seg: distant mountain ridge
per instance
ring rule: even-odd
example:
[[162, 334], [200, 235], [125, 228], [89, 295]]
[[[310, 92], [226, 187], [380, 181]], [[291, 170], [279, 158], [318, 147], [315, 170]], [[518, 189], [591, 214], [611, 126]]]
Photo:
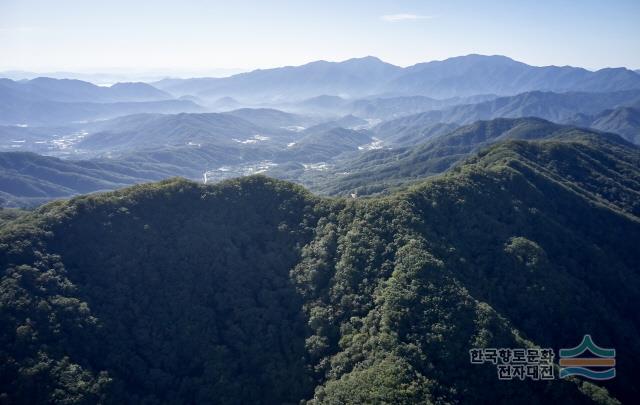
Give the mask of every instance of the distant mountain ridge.
[[417, 64], [405, 69], [405, 73], [393, 81], [389, 86], [390, 91], [428, 95], [432, 97], [443, 98], [481, 94], [511, 95], [534, 90], [561, 92], [574, 91], [596, 92], [626, 90], [639, 87], [639, 77], [627, 68], [606, 68], [594, 72], [581, 68], [566, 66], [531, 66], [500, 55], [488, 56], [472, 54], [443, 60]]
[[[475, 104], [458, 105], [440, 110], [434, 110], [407, 116], [381, 123], [374, 130], [382, 138], [391, 136], [398, 132], [413, 128], [430, 127], [439, 123], [451, 123], [460, 125], [469, 124], [479, 120], [489, 120], [499, 118], [511, 118], [536, 117], [555, 122], [590, 126], [575, 120], [577, 115], [583, 114], [590, 115], [597, 114], [605, 110], [625, 106], [635, 106], [640, 105], [640, 90], [629, 90], [616, 92], [598, 93], [557, 93], [537, 91], [519, 94], [515, 96], [503, 97]], [[610, 131], [615, 128], [602, 128], [601, 129]]]
[[405, 68], [392, 65], [373, 57], [357, 58], [339, 62], [316, 61], [304, 65], [252, 71], [225, 78], [173, 79], [151, 83], [157, 87], [178, 96], [189, 94], [210, 99], [226, 96], [247, 100], [280, 101], [289, 98], [301, 100], [321, 95], [331, 95], [355, 98], [379, 94], [393, 96], [406, 95], [418, 95], [437, 98], [467, 97], [481, 94], [512, 95], [534, 90], [562, 92], [572, 91], [601, 92], [640, 89], [640, 75], [625, 68], [607, 68], [593, 72], [585, 69], [567, 66], [560, 67], [554, 66], [536, 67], [502, 56], [466, 55], [439, 61], [421, 63]]
[[44, 77], [40, 77], [36, 79], [15, 81], [8, 79], [0, 79], [0, 91], [12, 91], [14, 95], [23, 99], [44, 100], [66, 102], [131, 102], [168, 100], [173, 98], [170, 94], [156, 88], [149, 84], [140, 82], [134, 83], [117, 83], [111, 86], [100, 86], [84, 81], [72, 79], [56, 79]]
[[568, 122], [574, 125], [584, 126], [600, 130], [619, 134], [629, 141], [640, 145], [640, 104], [637, 104], [636, 107], [622, 107], [606, 110], [594, 115], [588, 115], [582, 114], [578, 115], [573, 119]]
[[29, 80], [15, 81], [7, 79], [0, 79], [0, 124], [5, 125], [27, 124], [32, 125], [54, 125], [111, 118], [123, 115], [146, 112], [164, 113], [193, 112], [203, 110], [200, 106], [190, 100], [176, 100], [169, 94], [145, 83], [117, 83], [110, 87], [103, 87], [79, 80], [40, 78]]
[[0, 125], [62, 125], [109, 119], [132, 114], [149, 113], [175, 114], [185, 112], [200, 112], [204, 108], [188, 100], [170, 100], [139, 102], [124, 102], [104, 103], [82, 102], [31, 101], [13, 100], [16, 102], [0, 103]]
[[401, 71], [401, 68], [384, 62], [374, 57], [348, 59], [342, 62], [315, 61], [301, 66], [290, 66], [272, 69], [261, 69], [239, 74], [227, 78], [171, 79], [151, 83], [155, 86], [176, 95], [191, 94], [206, 98], [219, 98], [216, 96], [230, 96], [236, 98], [261, 97], [272, 100], [285, 100], [292, 96], [300, 98], [310, 97], [326, 94], [353, 97], [363, 94], [375, 94], [376, 90], [381, 90], [380, 85]]

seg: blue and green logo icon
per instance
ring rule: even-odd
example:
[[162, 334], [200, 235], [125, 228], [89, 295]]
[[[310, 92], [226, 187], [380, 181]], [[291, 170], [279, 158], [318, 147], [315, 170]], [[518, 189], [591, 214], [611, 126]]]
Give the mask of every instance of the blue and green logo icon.
[[[571, 376], [580, 376], [595, 380], [608, 380], [614, 378], [616, 374], [615, 366], [616, 362], [615, 357], [615, 349], [607, 349], [597, 346], [593, 341], [590, 335], [585, 335], [582, 341], [578, 346], [567, 349], [559, 349], [560, 358], [559, 362], [560, 368], [560, 378], [565, 378]], [[586, 357], [583, 356], [588, 351], [594, 356]]]

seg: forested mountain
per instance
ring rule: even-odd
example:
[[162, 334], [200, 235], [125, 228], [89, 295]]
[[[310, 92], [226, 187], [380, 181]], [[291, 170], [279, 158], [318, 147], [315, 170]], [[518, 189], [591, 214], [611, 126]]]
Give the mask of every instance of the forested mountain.
[[340, 62], [317, 61], [300, 66], [260, 70], [235, 75], [227, 78], [179, 79], [162, 80], [152, 85], [178, 96], [188, 94], [213, 100], [227, 95], [247, 102], [264, 101], [300, 100], [323, 95], [357, 98], [374, 95], [405, 96], [424, 96], [441, 99], [492, 94], [504, 96], [536, 90], [558, 92], [607, 92], [634, 89], [640, 89], [640, 75], [626, 68], [609, 68], [593, 72], [581, 68], [548, 66], [544, 67], [531, 66], [503, 56], [467, 55], [444, 60], [418, 64], [405, 68], [394, 66], [373, 57], [358, 58]]
[[163, 170], [163, 166], [157, 165], [128, 164], [125, 162], [91, 161], [73, 161], [38, 155], [34, 153], [18, 152], [0, 153], [0, 206], [37, 206], [52, 199], [68, 197], [91, 192], [116, 189], [137, 183], [159, 180], [176, 174]]
[[379, 125], [375, 130], [381, 134], [392, 134], [401, 129], [412, 127], [417, 128], [430, 126], [440, 123], [470, 124], [478, 120], [488, 120], [496, 118], [508, 118], [537, 117], [560, 123], [575, 123], [577, 114], [591, 115], [600, 113], [604, 110], [625, 106], [636, 106], [640, 104], [640, 90], [606, 93], [556, 93], [535, 91], [508, 97], [502, 97], [474, 104], [463, 104], [439, 110], [434, 110], [387, 121]]
[[201, 144], [232, 145], [252, 140], [256, 136], [284, 134], [288, 132], [282, 129], [270, 129], [260, 127], [233, 114], [210, 113], [192, 114], [183, 113], [170, 115], [154, 114], [146, 114], [126, 116], [108, 122], [96, 124], [99, 130], [86, 137], [83, 141], [78, 144], [79, 148], [108, 151], [131, 150], [156, 146], [174, 145], [196, 145]]
[[[567, 133], [549, 140], [506, 141], [493, 146], [446, 174], [389, 197], [365, 199], [326, 199], [315, 197], [297, 186], [263, 177], [249, 177], [212, 186], [174, 180], [50, 204], [10, 222], [0, 230], [0, 262], [2, 266], [0, 330], [0, 392], [7, 401], [85, 403], [297, 403], [304, 399], [316, 403], [513, 403], [605, 403], [632, 402], [640, 394], [634, 380], [640, 361], [640, 317], [635, 309], [640, 289], [638, 240], [640, 236], [640, 149], [616, 137]], [[618, 350], [617, 378], [597, 385], [578, 379], [542, 381], [498, 381], [495, 366], [470, 364], [468, 350], [477, 347], [574, 347], [587, 332], [602, 346]], [[458, 134], [459, 144], [488, 136], [486, 130]], [[480, 124], [502, 133], [508, 121]]]
[[461, 127], [449, 133], [435, 136], [416, 146], [392, 149], [373, 150], [353, 159], [346, 160], [337, 166], [334, 171], [323, 179], [316, 179], [315, 189], [325, 194], [349, 194], [356, 191], [362, 194], [377, 193], [411, 181], [443, 172], [480, 149], [499, 141], [511, 139], [544, 139], [570, 134], [578, 136], [604, 136], [592, 131], [556, 124], [537, 118], [521, 118], [517, 119], [496, 119], [488, 121], [479, 121], [473, 124]]
[[0, 1], [0, 405], [616, 405], [640, 403], [640, 70], [640, 0], [571, 2], [423, 1], [402, 2], [294, 1], [70, 2]]
[[580, 114], [568, 121], [572, 124], [589, 127], [600, 130], [619, 134], [629, 141], [636, 144], [640, 144], [640, 102], [638, 102], [635, 107], [621, 107], [614, 109], [606, 110], [594, 115]]

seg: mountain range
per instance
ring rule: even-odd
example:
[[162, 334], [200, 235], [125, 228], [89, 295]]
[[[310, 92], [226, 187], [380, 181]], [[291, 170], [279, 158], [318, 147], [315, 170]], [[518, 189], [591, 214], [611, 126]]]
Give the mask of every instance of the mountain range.
[[[259, 172], [264, 172], [275, 177], [299, 182], [322, 194], [336, 195], [388, 193], [396, 188], [445, 172], [472, 155], [494, 143], [512, 139], [555, 139], [568, 136], [603, 137], [626, 142], [616, 135], [570, 126], [557, 124], [538, 118], [497, 119], [477, 122], [461, 127], [451, 124], [438, 124], [431, 127], [411, 127], [397, 130], [395, 138], [377, 138], [376, 131], [347, 129], [330, 123], [313, 126], [301, 131], [287, 131], [272, 127], [258, 127], [232, 114], [203, 114], [153, 115], [136, 115], [98, 123], [96, 132], [78, 142], [78, 149], [92, 150], [93, 158], [73, 161], [16, 152], [0, 153], [0, 172], [5, 175], [0, 184], [5, 206], [32, 206], [47, 200], [89, 192], [119, 188], [126, 185], [178, 176], [199, 180], [207, 172], [210, 179], [220, 179]], [[395, 147], [384, 147], [386, 141]]]
[[577, 115], [572, 119], [567, 121], [573, 124], [592, 128], [600, 130], [619, 134], [631, 142], [636, 144], [640, 144], [640, 104], [636, 103], [636, 107], [620, 107], [613, 109], [608, 109], [592, 115], [582, 114]]
[[403, 68], [386, 63], [375, 57], [368, 57], [337, 62], [317, 61], [303, 65], [253, 71], [232, 76], [227, 78], [169, 79], [151, 83], [156, 87], [178, 96], [189, 94], [211, 100], [227, 96], [248, 102], [280, 102], [293, 99], [301, 100], [322, 95], [340, 96], [347, 98], [360, 98], [373, 95], [406, 96], [425, 96], [440, 99], [491, 94], [500, 96], [513, 95], [534, 90], [560, 92], [607, 92], [634, 89], [640, 89], [640, 75], [626, 68], [608, 68], [593, 72], [582, 68], [549, 66], [543, 67], [532, 66], [501, 56], [468, 55], [444, 60], [418, 64]]
[[628, 144], [629, 149], [634, 146], [616, 135], [604, 134], [594, 131], [556, 124], [539, 118], [529, 118], [509, 119], [501, 118], [488, 121], [480, 121], [459, 128], [445, 134], [436, 134], [426, 141], [415, 146], [375, 150], [364, 153], [357, 157], [343, 160], [331, 172], [326, 174], [326, 179], [321, 177], [312, 179], [314, 189], [323, 193], [344, 195], [354, 193], [362, 195], [387, 192], [394, 187], [447, 171], [472, 154], [494, 143], [507, 140], [522, 139], [528, 140], [539, 139], [552, 139], [575, 136], [618, 139], [616, 142]]
[[[111, 118], [134, 113], [166, 113], [220, 111], [249, 107], [272, 107], [310, 115], [339, 115], [354, 114], [360, 117], [385, 120], [427, 111], [451, 108], [457, 105], [469, 105], [521, 94], [541, 94], [574, 93], [574, 99], [586, 94], [640, 91], [640, 75], [625, 68], [603, 69], [595, 72], [573, 67], [535, 67], [501, 56], [468, 55], [403, 68], [386, 63], [374, 57], [357, 58], [341, 62], [316, 61], [305, 65], [252, 71], [224, 78], [166, 79], [152, 83], [117, 83], [108, 87], [77, 80], [44, 78], [16, 81], [0, 78], [0, 125], [58, 125]], [[576, 112], [594, 114], [619, 105], [608, 105], [603, 109]], [[550, 111], [542, 118], [553, 119], [564, 113]], [[475, 119], [488, 119], [496, 116], [475, 117]]]
[[33, 100], [44, 100], [64, 102], [125, 102], [156, 101], [172, 99], [171, 95], [145, 83], [117, 83], [111, 86], [98, 86], [91, 83], [79, 80], [63, 79], [55, 79], [44, 77], [34, 78], [36, 79], [15, 81], [8, 79], [0, 79], [0, 88], [4, 94], [11, 94], [18, 98]]
[[143, 112], [170, 113], [199, 111], [203, 108], [189, 100], [177, 100], [167, 93], [145, 83], [117, 83], [109, 87], [103, 87], [79, 80], [38, 78], [30, 80], [13, 81], [8, 79], [0, 79], [0, 125], [57, 125], [83, 121], [106, 119], [129, 114]]
[[[397, 135], [400, 130], [405, 131], [410, 128], [415, 128], [429, 127], [439, 123], [448, 123], [460, 125], [473, 123], [478, 120], [490, 120], [496, 118], [516, 118], [533, 116], [560, 123], [577, 123], [588, 126], [591, 122], [585, 118], [581, 121], [580, 117], [589, 116], [620, 107], [631, 107], [640, 106], [640, 90], [629, 90], [629, 91], [594, 93], [558, 93], [534, 91], [507, 97], [502, 97], [474, 104], [466, 104], [420, 113], [386, 121], [377, 126], [374, 130], [381, 138]], [[635, 137], [632, 129], [622, 134], [632, 141]], [[597, 129], [614, 130], [614, 127], [602, 127]], [[627, 124], [633, 128], [633, 119]]]

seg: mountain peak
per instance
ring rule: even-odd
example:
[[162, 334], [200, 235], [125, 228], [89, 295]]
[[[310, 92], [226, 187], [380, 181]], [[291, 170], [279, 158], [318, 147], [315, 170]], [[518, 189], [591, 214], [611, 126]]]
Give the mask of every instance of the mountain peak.
[[352, 58], [343, 61], [338, 63], [344, 64], [347, 63], [377, 63], [388, 64], [388, 63], [383, 61], [379, 58], [374, 56], [368, 55], [368, 56]]
[[135, 87], [142, 88], [154, 87], [144, 82], [118, 82], [110, 86], [112, 88], [137, 88]]
[[446, 64], [453, 64], [458, 65], [463, 64], [467, 65], [480, 64], [499, 65], [497, 64], [508, 65], [522, 65], [529, 66], [524, 63], [516, 61], [515, 60], [503, 55], [493, 55], [471, 54], [452, 57], [443, 60], [420, 63], [417, 65]]

